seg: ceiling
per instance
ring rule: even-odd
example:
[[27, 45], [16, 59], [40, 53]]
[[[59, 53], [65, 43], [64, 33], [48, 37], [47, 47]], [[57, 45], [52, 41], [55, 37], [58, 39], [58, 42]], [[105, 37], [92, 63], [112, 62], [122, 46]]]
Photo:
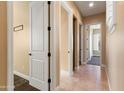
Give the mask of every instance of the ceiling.
[[[106, 2], [104, 1], [76, 1], [73, 3], [75, 3], [82, 15], [83, 17], [84, 15], [84, 17], [93, 15], [98, 14], [104, 12], [105, 12], [106, 8]], [[94, 6], [93, 7], [89, 7], [89, 3], [92, 2], [94, 3]]]

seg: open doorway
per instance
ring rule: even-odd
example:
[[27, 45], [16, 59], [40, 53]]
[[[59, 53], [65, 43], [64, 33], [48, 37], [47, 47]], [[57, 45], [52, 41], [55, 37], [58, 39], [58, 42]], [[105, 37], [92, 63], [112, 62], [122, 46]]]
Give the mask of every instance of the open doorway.
[[101, 65], [101, 59], [100, 61], [101, 57], [101, 24], [95, 24], [97, 25], [92, 25], [88, 26], [90, 27], [89, 31], [90, 29], [89, 36], [89, 57], [88, 64], [95, 65], [101, 66], [99, 65]]
[[[14, 79], [14, 89], [15, 91], [28, 90], [28, 89], [31, 90], [37, 90], [36, 88], [32, 87], [29, 83], [29, 57], [28, 52], [29, 54], [29, 2], [13, 2], [13, 24], [14, 28], [13, 35], [13, 69], [14, 77], [13, 75]], [[21, 14], [23, 14], [23, 18], [22, 16]]]
[[[21, 91], [32, 91], [45, 90], [49, 90], [48, 81], [49, 77], [50, 79], [48, 72], [48, 45], [49, 39], [48, 41], [49, 36], [48, 29], [48, 13], [50, 13], [48, 10], [48, 2], [44, 1], [34, 2], [36, 1], [28, 2], [24, 2], [26, 1], [20, 2], [15, 2], [17, 1], [13, 2], [12, 1], [13, 21], [13, 33], [12, 31], [13, 37], [13, 41], [11, 41], [13, 45], [12, 50], [13, 61], [11, 65], [8, 66], [10, 66], [14, 69], [12, 69], [13, 71], [9, 74], [12, 75], [13, 75], [13, 80], [9, 81], [14, 85], [14, 90]], [[23, 13], [23, 17], [22, 15]]]
[[77, 43], [76, 45], [77, 41], [77, 20], [75, 16], [73, 16], [73, 71], [75, 71], [76, 67], [76, 56], [77, 50], [76, 52], [77, 47]]
[[83, 52], [82, 45], [83, 47], [82, 42], [83, 44], [82, 35], [82, 26], [83, 25], [79, 24], [79, 65], [83, 64], [82, 63], [82, 58], [83, 54], [81, 53]]
[[67, 4], [63, 1], [61, 3], [61, 27], [60, 25], [61, 29], [59, 33], [59, 43], [60, 47], [59, 54], [60, 55], [59, 62], [59, 66], [60, 64], [59, 69], [60, 72], [59, 77], [60, 81], [58, 82], [60, 82], [60, 86], [63, 85], [63, 79], [65, 82], [66, 78], [70, 77], [73, 73], [73, 50], [72, 52], [73, 46], [73, 38], [72, 40], [73, 36], [72, 37], [73, 33], [73, 16], [72, 11]]

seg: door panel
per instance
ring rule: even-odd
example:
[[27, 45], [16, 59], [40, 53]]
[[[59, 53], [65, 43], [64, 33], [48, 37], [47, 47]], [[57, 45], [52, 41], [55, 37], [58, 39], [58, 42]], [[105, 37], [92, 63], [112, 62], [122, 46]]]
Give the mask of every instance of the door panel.
[[47, 2], [39, 1], [41, 2], [31, 2], [30, 5], [30, 12], [31, 28], [31, 48], [30, 53], [31, 51], [30, 63], [31, 61], [30, 66], [30, 84], [35, 87], [39, 89], [40, 90], [48, 90], [48, 81], [47, 83], [48, 79], [48, 55], [47, 57], [48, 49], [48, 33], [47, 29], [48, 25], [48, 9]]

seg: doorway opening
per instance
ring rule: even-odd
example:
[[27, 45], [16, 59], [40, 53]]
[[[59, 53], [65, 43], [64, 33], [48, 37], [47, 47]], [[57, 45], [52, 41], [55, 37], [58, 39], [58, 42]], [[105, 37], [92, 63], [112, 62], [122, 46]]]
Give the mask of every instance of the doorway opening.
[[89, 57], [87, 65], [88, 64], [100, 66], [101, 64], [101, 24], [96, 24], [94, 25], [90, 25], [89, 28]]
[[70, 77], [73, 73], [73, 51], [72, 53], [73, 45], [72, 46], [73, 42], [71, 38], [72, 38], [74, 37], [70, 35], [73, 35], [73, 16], [71, 8], [70, 8], [66, 2], [62, 1], [61, 4], [61, 27], [60, 25], [61, 29], [59, 33], [59, 44], [60, 48], [59, 53], [60, 56], [59, 61], [59, 82], [60, 82], [59, 86], [63, 85], [63, 80], [66, 80], [64, 79]]
[[77, 20], [75, 16], [73, 16], [73, 71], [75, 71], [76, 67], [76, 65], [77, 61], [76, 63], [77, 59], [76, 61], [77, 49]]
[[[29, 35], [29, 27], [30, 29], [29, 22], [29, 2], [13, 2], [13, 24], [14, 28], [13, 33], [13, 73], [14, 81], [13, 79], [14, 83], [14, 90], [17, 91], [38, 91], [38, 89], [30, 85], [29, 80], [30, 65], [29, 60], [30, 62], [30, 59], [28, 54], [30, 50], [29, 40], [30, 42]], [[21, 14], [23, 14], [23, 18], [22, 16]]]
[[83, 51], [82, 46], [83, 46], [82, 35], [82, 26], [83, 25], [79, 24], [79, 67], [81, 65], [83, 60], [82, 59], [83, 55]]
[[[9, 2], [8, 5], [9, 9], [8, 14], [10, 15], [9, 22], [8, 28], [12, 30], [8, 31], [8, 38], [10, 39], [8, 44], [8, 48], [9, 52], [8, 56], [10, 60], [8, 60], [8, 83], [8, 90], [19, 90], [21, 91], [26, 90], [30, 91], [35, 90], [47, 90], [49, 89], [48, 84], [49, 77], [48, 76], [48, 40], [49, 42], [48, 37], [49, 37], [48, 32], [48, 12], [49, 14], [48, 2], [46, 1], [41, 1], [37, 2], [33, 1], [32, 2], [28, 2], [22, 1], [24, 2]], [[17, 79], [17, 83], [16, 85], [16, 81]], [[22, 15], [23, 13], [23, 17]], [[14, 84], [15, 82], [15, 86]]]

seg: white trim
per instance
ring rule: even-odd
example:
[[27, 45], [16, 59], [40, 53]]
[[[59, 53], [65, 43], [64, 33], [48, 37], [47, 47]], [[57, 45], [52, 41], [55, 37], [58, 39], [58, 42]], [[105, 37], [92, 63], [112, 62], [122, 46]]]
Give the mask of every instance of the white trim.
[[7, 3], [7, 26], [8, 24], [7, 30], [8, 28], [7, 35], [8, 35], [7, 38], [7, 46], [8, 44], [7, 48], [8, 52], [7, 50], [7, 68], [8, 66], [7, 71], [7, 90], [10, 91], [14, 90], [14, 86], [13, 75], [13, 2], [9, 1]]
[[73, 73], [73, 14], [72, 10], [67, 3], [68, 2], [62, 1], [61, 2], [61, 6], [67, 11], [68, 15], [68, 27], [69, 25], [68, 30], [68, 52], [69, 50], [68, 57], [68, 71], [70, 75], [70, 77]]
[[100, 66], [106, 68], [106, 65], [105, 64], [101, 64]]
[[[32, 2], [33, 1], [29, 2], [29, 53], [31, 53], [31, 10]], [[30, 78], [31, 74], [31, 56], [29, 56], [29, 84], [31, 80], [31, 76]]]
[[[100, 24], [100, 44], [101, 42], [100, 51], [100, 66], [102, 66], [103, 61], [102, 63], [103, 59], [102, 61], [103, 56], [102, 51], [103, 53], [103, 49], [102, 42], [103, 44], [102, 33], [102, 23], [100, 22], [95, 22], [97, 23], [85, 24], [89, 26], [89, 29], [91, 25], [96, 25]], [[86, 32], [85, 31], [85, 33], [86, 33]], [[85, 42], [86, 44], [86, 41]], [[89, 47], [89, 46], [88, 45], [88, 47]], [[85, 50], [86, 50], [86, 49], [85, 48]]]
[[72, 77], [73, 73], [69, 73], [69, 72], [65, 70], [61, 70], [60, 75], [63, 74], [64, 74], [70, 77], [71, 75]]
[[75, 71], [78, 70], [79, 70], [80, 66], [79, 65], [75, 67]]
[[29, 76], [17, 71], [14, 71], [14, 74], [23, 78], [29, 81]]
[[57, 6], [56, 2], [51, 2], [51, 19], [50, 17], [51, 21], [51, 54], [52, 52], [51, 59], [51, 67], [52, 65], [51, 70], [51, 75], [52, 73], [51, 78], [52, 82], [51, 83], [51, 90], [55, 90], [57, 84], [56, 79], [57, 75], [56, 70], [57, 72], [56, 63], [58, 62], [56, 58], [57, 54], [56, 55], [57, 51], [56, 44], [57, 44], [56, 37], [56, 35], [58, 32], [57, 33], [58, 29], [57, 31], [56, 17], [57, 16], [55, 10], [56, 12], [56, 4]]
[[64, 75], [62, 74], [69, 76], [70, 76], [69, 72], [65, 70], [61, 70], [60, 75]]
[[112, 91], [110, 84], [109, 75], [108, 74], [107, 67], [105, 67], [105, 70], [107, 77], [109, 89], [109, 91]]
[[105, 64], [101, 64], [101, 67], [105, 68], [105, 72], [107, 76], [108, 83], [109, 89], [110, 92], [111, 90], [111, 89], [109, 77], [106, 65]]
[[87, 62], [83, 62], [83, 64], [87, 64]]
[[50, 67], [51, 73], [51, 81], [52, 79], [51, 86], [51, 90], [53, 91], [56, 87], [56, 70], [55, 65], [56, 67], [56, 62], [58, 62], [56, 59], [56, 54], [57, 48], [56, 50], [56, 45], [57, 41], [56, 43], [56, 37], [55, 37], [57, 32], [55, 31], [57, 31], [56, 28], [57, 28], [56, 25], [56, 20], [55, 22], [56, 16], [55, 12], [56, 6], [55, 8], [56, 4], [55, 2], [51, 2], [50, 10], [51, 8], [50, 15], [50, 20], [51, 24], [50, 22], [51, 28], [51, 34], [50, 32], [51, 38], [49, 39], [51, 39], [50, 43], [51, 42], [50, 44], [51, 50], [50, 50], [52, 54], [51, 57], [51, 69]]
[[79, 64], [77, 67], [78, 71], [80, 68]]

